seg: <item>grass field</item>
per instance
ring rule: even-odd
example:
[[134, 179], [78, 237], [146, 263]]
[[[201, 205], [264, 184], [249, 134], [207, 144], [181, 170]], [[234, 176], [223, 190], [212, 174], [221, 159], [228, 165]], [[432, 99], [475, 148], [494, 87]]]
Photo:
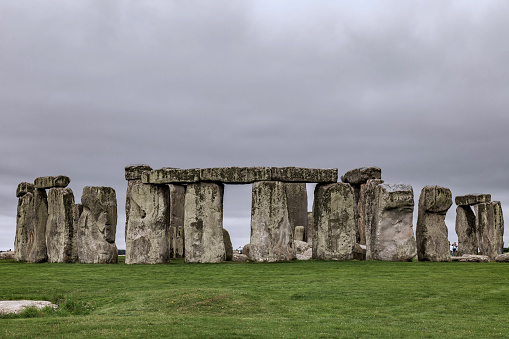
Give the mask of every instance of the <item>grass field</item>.
[[27, 311], [19, 317], [4, 316], [0, 320], [0, 338], [21, 337], [113, 337], [201, 337], [226, 338], [275, 337], [300, 338], [333, 337], [372, 337], [509, 338], [509, 264], [498, 263], [362, 262], [299, 261], [284, 263], [253, 263], [185, 264], [181, 259], [168, 265], [131, 265], [29, 264], [0, 260], [0, 299], [23, 299], [48, 300], [60, 303], [58, 311]]

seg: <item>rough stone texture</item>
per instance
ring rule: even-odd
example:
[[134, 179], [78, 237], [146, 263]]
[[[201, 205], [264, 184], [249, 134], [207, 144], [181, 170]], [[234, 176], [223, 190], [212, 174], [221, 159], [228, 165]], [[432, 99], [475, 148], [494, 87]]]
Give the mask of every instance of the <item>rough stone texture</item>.
[[494, 235], [495, 229], [494, 210], [490, 201], [487, 203], [480, 203], [473, 206], [476, 217], [476, 221], [475, 225], [476, 231], [479, 250], [479, 255], [485, 255], [492, 259], [494, 259], [496, 255], [494, 245]]
[[474, 255], [466, 254], [462, 256], [451, 257], [452, 262], [453, 261], [464, 262], [490, 262], [490, 258], [488, 256], [480, 255]]
[[353, 259], [358, 260], [362, 260], [360, 261], [366, 260], [366, 245], [363, 245], [356, 243], [353, 249]]
[[496, 256], [503, 253], [503, 248], [504, 240], [503, 242], [504, 228], [504, 224], [503, 213], [500, 201], [495, 201], [491, 203], [493, 208], [494, 218], [494, 228], [493, 245], [492, 247], [494, 251], [494, 256]]
[[158, 184], [168, 184], [191, 183], [200, 182], [200, 169], [188, 169], [166, 168], [155, 170], [142, 172], [141, 179], [143, 183]]
[[14, 247], [15, 255], [14, 257], [16, 261], [27, 261], [28, 257], [27, 248], [28, 250], [29, 230], [33, 224], [33, 215], [34, 197], [33, 193], [26, 193], [18, 199], [15, 240]]
[[54, 176], [40, 177], [35, 179], [34, 184], [35, 188], [45, 189], [54, 188], [64, 188], [68, 186], [70, 182], [70, 178], [66, 176], [60, 175], [58, 176]]
[[271, 167], [271, 180], [273, 181], [311, 183], [322, 183], [337, 182], [338, 176], [338, 169], [317, 169], [294, 167]]
[[312, 259], [312, 247], [309, 243], [295, 240], [294, 243], [296, 250], [296, 256], [297, 260], [308, 260]]
[[167, 185], [159, 185], [143, 184], [132, 180], [132, 184], [129, 190], [129, 197], [130, 201], [128, 214], [129, 216], [125, 232], [126, 248], [125, 264], [152, 264], [165, 263], [169, 262], [168, 238], [169, 220], [169, 189]]
[[293, 242], [293, 228], [291, 227], [288, 206], [286, 183], [275, 181], [254, 182], [252, 190], [251, 229], [249, 257], [251, 261], [264, 261], [269, 262], [294, 260], [296, 254]]
[[183, 258], [185, 254], [184, 245], [184, 234], [183, 229], [184, 225], [185, 203], [185, 197], [186, 187], [182, 185], [174, 185], [169, 185], [170, 195], [170, 209], [169, 232], [169, 244], [170, 258]]
[[381, 169], [377, 167], [363, 167], [361, 168], [354, 169], [345, 173], [341, 178], [342, 182], [356, 185], [360, 185], [365, 183], [369, 180], [374, 179], [381, 179]]
[[244, 254], [235, 254], [237, 253], [233, 254], [232, 261], [239, 262], [244, 262], [248, 261], [248, 256]]
[[488, 194], [472, 193], [474, 194], [470, 194], [462, 196], [457, 196], [455, 197], [455, 201], [456, 205], [460, 206], [465, 205], [474, 205], [480, 203], [487, 203], [491, 202], [491, 196], [492, 195]]
[[15, 255], [15, 252], [13, 251], [6, 251], [4, 252], [0, 252], [0, 260], [14, 259]]
[[[302, 226], [307, 227], [307, 191], [305, 183], [285, 183], [285, 185], [288, 207], [289, 218], [290, 224], [294, 231], [296, 226]], [[304, 233], [304, 239], [304, 240], [306, 236]]]
[[47, 254], [46, 237], [46, 227], [48, 216], [48, 200], [46, 192], [44, 189], [36, 189], [34, 192], [33, 219], [33, 223], [29, 231], [27, 251], [27, 262], [35, 263], [46, 262], [48, 258]]
[[478, 250], [478, 244], [476, 232], [476, 217], [472, 209], [469, 205], [459, 205], [456, 209], [456, 217], [455, 228], [458, 239], [458, 243], [457, 256], [470, 255], [476, 255]]
[[414, 200], [412, 186], [404, 184], [390, 184], [384, 183], [376, 186], [375, 191], [375, 212], [374, 216], [375, 238], [375, 244], [372, 250], [373, 259], [387, 261], [411, 261], [415, 256], [417, 251], [416, 244], [412, 227]]
[[233, 253], [233, 248], [229, 233], [228, 232], [226, 229], [223, 229], [223, 236], [225, 251], [225, 260], [228, 261], [232, 261]]
[[59, 306], [48, 301], [24, 300], [2, 300], [0, 303], [0, 314], [21, 313], [25, 308], [30, 307], [34, 307], [40, 309], [47, 307], [51, 307], [55, 309]]
[[294, 241], [299, 241], [303, 242], [304, 240], [304, 233], [305, 229], [304, 226], [296, 226], [295, 228], [294, 237]]
[[419, 200], [418, 213], [418, 217], [416, 231], [417, 253], [419, 261], [450, 261], [450, 253], [448, 239], [448, 230], [445, 221], [447, 210], [452, 206], [452, 195], [450, 189], [438, 186], [425, 186], [422, 190]]
[[358, 225], [359, 230], [364, 234], [366, 249], [366, 260], [373, 260], [373, 252], [376, 242], [376, 231], [375, 218], [376, 208], [375, 210], [376, 202], [376, 195], [375, 191], [376, 186], [383, 183], [383, 180], [379, 179], [371, 179], [373, 180], [368, 180], [366, 184], [361, 185], [358, 209], [359, 216]]
[[137, 180], [141, 179], [141, 176], [143, 172], [147, 171], [151, 171], [153, 169], [149, 166], [144, 164], [138, 164], [134, 165], [130, 165], [125, 167], [125, 179], [128, 180]]
[[16, 191], [16, 197], [20, 197], [27, 193], [32, 193], [34, 190], [35, 189], [33, 183], [23, 182], [19, 184]]
[[250, 244], [246, 244], [246, 246], [245, 244], [242, 250], [242, 253], [240, 254], [244, 254], [248, 257], [249, 257], [250, 251]]
[[200, 174], [201, 181], [207, 181], [231, 184], [247, 184], [259, 181], [267, 181], [271, 180], [271, 167], [225, 167], [221, 168], [211, 168], [201, 169]]
[[185, 200], [185, 219], [184, 223], [185, 243], [185, 261], [189, 263], [193, 262], [204, 263], [217, 263], [225, 260], [226, 255], [223, 234], [223, 201], [224, 185], [215, 183], [200, 182], [188, 185]]
[[76, 262], [77, 258], [76, 238], [77, 234], [77, 228], [75, 224], [75, 204], [73, 192], [70, 188], [51, 188], [48, 193], [48, 217], [46, 227], [46, 240], [48, 261], [54, 263], [71, 263]]
[[316, 186], [314, 198], [314, 208], [313, 212], [314, 218], [313, 258], [325, 260], [348, 260], [353, 259], [353, 248], [356, 242], [355, 234], [356, 234], [354, 218], [354, 200], [352, 188], [349, 184], [343, 183], [336, 183], [332, 184], [320, 184]]
[[[118, 251], [115, 244], [115, 240], [117, 221], [117, 207], [116, 194], [113, 188], [109, 187], [97, 187], [85, 186], [81, 198], [81, 211], [78, 221], [78, 259], [80, 263], [88, 263], [111, 264], [118, 262]], [[79, 205], [76, 210], [80, 209]]]
[[495, 257], [495, 261], [500, 262], [509, 262], [509, 253], [503, 253], [505, 254], [500, 254]]
[[304, 240], [305, 241], [309, 242], [307, 243], [312, 243], [313, 236], [314, 232], [314, 219], [312, 211], [311, 212], [307, 212], [307, 220], [308, 220], [304, 235], [305, 235]]

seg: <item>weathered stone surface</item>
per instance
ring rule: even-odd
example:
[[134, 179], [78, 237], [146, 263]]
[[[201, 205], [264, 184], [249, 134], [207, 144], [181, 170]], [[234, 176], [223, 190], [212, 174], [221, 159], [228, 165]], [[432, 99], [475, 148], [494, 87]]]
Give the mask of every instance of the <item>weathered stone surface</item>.
[[227, 230], [223, 228], [223, 235], [225, 251], [225, 260], [228, 261], [232, 261], [233, 253], [233, 248], [229, 233], [228, 232]]
[[185, 244], [185, 261], [189, 263], [193, 262], [204, 263], [215, 263], [224, 261], [226, 255], [223, 234], [223, 201], [224, 185], [215, 183], [200, 182], [188, 185], [185, 200], [185, 218], [184, 222]]
[[126, 251], [125, 264], [152, 264], [165, 263], [169, 262], [168, 238], [169, 220], [169, 189], [167, 185], [159, 185], [143, 184], [138, 182], [131, 185], [129, 194], [130, 198], [129, 211], [129, 216], [125, 233], [126, 247]]
[[353, 249], [353, 259], [362, 261], [365, 260], [366, 260], [366, 245], [363, 245], [356, 243]]
[[70, 182], [70, 178], [66, 176], [61, 175], [57, 176], [37, 177], [34, 182], [34, 187], [37, 188], [43, 189], [56, 188], [63, 188], [68, 186]]
[[494, 255], [496, 256], [503, 253], [503, 248], [504, 240], [503, 242], [504, 228], [504, 224], [503, 213], [500, 201], [495, 201], [491, 203], [493, 208], [494, 218], [494, 232], [493, 243]]
[[458, 245], [457, 254], [458, 256], [469, 255], [477, 255], [478, 248], [478, 244], [476, 232], [476, 217], [472, 209], [469, 205], [459, 205], [456, 209], [456, 220], [455, 227], [456, 233], [458, 237]]
[[250, 244], [246, 244], [246, 246], [245, 244], [242, 250], [242, 253], [240, 254], [244, 254], [248, 257], [249, 257], [250, 251]]
[[299, 260], [308, 260], [312, 259], [312, 247], [309, 243], [295, 240], [294, 243], [296, 250], [296, 259]]
[[367, 181], [367, 183], [361, 185], [358, 208], [359, 217], [358, 222], [358, 227], [361, 234], [364, 234], [366, 249], [366, 260], [373, 260], [373, 255], [376, 242], [376, 227], [375, 223], [376, 205], [376, 186], [383, 183], [383, 180], [379, 179], [372, 179]]
[[29, 230], [33, 224], [33, 214], [34, 198], [33, 193], [26, 193], [18, 199], [17, 215], [16, 224], [16, 231], [14, 247], [15, 253], [14, 257], [16, 261], [27, 261], [28, 257], [27, 249], [28, 249], [29, 234]]
[[317, 169], [294, 167], [271, 167], [271, 180], [274, 181], [288, 182], [315, 183], [322, 183], [337, 182], [338, 176], [338, 169]]
[[46, 243], [47, 247], [48, 261], [54, 263], [71, 263], [76, 262], [77, 258], [76, 238], [77, 234], [77, 228], [75, 224], [75, 204], [73, 192], [70, 188], [51, 188], [48, 192], [48, 217], [46, 227]]
[[25, 308], [30, 307], [34, 307], [38, 309], [42, 309], [46, 307], [51, 307], [55, 310], [59, 306], [48, 301], [26, 300], [0, 300], [0, 314], [21, 313]]
[[491, 202], [486, 203], [480, 203], [473, 206], [474, 211], [476, 215], [476, 223], [475, 225], [479, 250], [479, 254], [488, 256], [491, 260], [495, 258], [494, 237], [495, 228], [494, 211]]
[[188, 169], [166, 168], [155, 170], [142, 172], [141, 179], [143, 183], [158, 184], [168, 184], [191, 183], [200, 182], [200, 169]]
[[249, 257], [251, 261], [265, 261], [269, 262], [294, 260], [296, 254], [293, 242], [293, 228], [291, 227], [289, 215], [286, 184], [278, 181], [264, 181], [254, 183], [252, 189], [251, 230]]
[[309, 243], [312, 243], [314, 231], [314, 219], [312, 211], [307, 213], [308, 221], [306, 229], [304, 235], [305, 233], [305, 238], [303, 239]]
[[259, 181], [267, 181], [271, 180], [271, 167], [224, 167], [220, 168], [211, 168], [201, 169], [200, 174], [201, 181], [207, 181], [231, 184], [247, 184]]
[[355, 236], [356, 232], [354, 218], [354, 200], [352, 188], [349, 184], [343, 183], [336, 183], [332, 184], [320, 184], [315, 187], [314, 208], [313, 212], [314, 218], [313, 258], [325, 260], [348, 260], [353, 259], [353, 248], [356, 242]]
[[151, 171], [153, 169], [149, 166], [144, 164], [137, 164], [133, 165], [130, 165], [125, 167], [125, 179], [128, 180], [137, 180], [141, 179], [141, 176], [143, 172], [147, 171]]
[[48, 258], [47, 254], [46, 237], [46, 227], [48, 216], [48, 200], [46, 192], [44, 189], [34, 189], [33, 223], [28, 233], [29, 233], [27, 251], [27, 262], [35, 263], [46, 262]]
[[185, 254], [184, 243], [184, 234], [183, 229], [184, 225], [185, 203], [185, 197], [186, 187], [183, 185], [179, 185], [169, 184], [170, 196], [170, 206], [169, 241], [170, 258], [183, 258]]
[[418, 213], [418, 217], [416, 231], [417, 253], [419, 261], [450, 261], [450, 254], [448, 240], [448, 230], [444, 220], [448, 209], [452, 204], [452, 195], [450, 189], [438, 186], [425, 186], [422, 190], [419, 200]]
[[112, 264], [118, 262], [118, 252], [115, 244], [115, 240], [117, 221], [117, 207], [116, 194], [113, 188], [109, 187], [97, 187], [85, 186], [81, 198], [81, 207], [77, 206], [77, 210], [82, 209], [78, 221], [78, 259], [80, 263]]
[[499, 254], [495, 257], [495, 261], [500, 262], [509, 262], [509, 253], [505, 253], [503, 254]]
[[488, 194], [472, 193], [474, 194], [470, 194], [461, 196], [457, 196], [455, 197], [455, 201], [456, 205], [460, 206], [461, 205], [474, 205], [480, 203], [487, 203], [491, 202], [491, 196], [492, 195]]
[[[305, 183], [285, 183], [285, 185], [288, 207], [289, 218], [290, 224], [294, 231], [296, 226], [303, 226], [306, 228], [308, 220], [307, 219], [307, 191]], [[304, 239], [304, 240], [306, 236], [304, 233]]]
[[248, 256], [244, 254], [235, 254], [237, 253], [233, 254], [232, 261], [239, 262], [244, 262], [248, 261]]
[[417, 255], [416, 243], [412, 226], [414, 201], [413, 198], [413, 190], [410, 185], [402, 184], [390, 184], [384, 183], [376, 186], [375, 191], [376, 197], [375, 216], [375, 245], [372, 249], [373, 259], [387, 261], [410, 261]]
[[360, 185], [365, 183], [369, 180], [374, 179], [381, 179], [381, 169], [377, 167], [363, 167], [361, 168], [354, 169], [345, 173], [341, 178], [342, 182], [356, 185]]
[[34, 190], [35, 189], [33, 183], [23, 182], [19, 184], [16, 191], [16, 197], [20, 197], [27, 193], [32, 193]]
[[488, 256], [480, 255], [474, 255], [466, 254], [462, 256], [452, 257], [451, 258], [452, 261], [465, 262], [490, 262], [490, 258]]
[[296, 226], [295, 228], [294, 237], [294, 241], [299, 241], [303, 242], [304, 240], [304, 233], [305, 229], [304, 226]]
[[0, 260], [3, 260], [14, 259], [15, 255], [15, 252], [13, 251], [3, 251], [5, 252], [0, 252]]

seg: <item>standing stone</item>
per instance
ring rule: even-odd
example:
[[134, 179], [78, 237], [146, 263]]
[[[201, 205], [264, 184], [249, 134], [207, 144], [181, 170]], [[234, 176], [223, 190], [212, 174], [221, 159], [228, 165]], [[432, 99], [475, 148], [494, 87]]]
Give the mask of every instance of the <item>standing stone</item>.
[[75, 205], [73, 191], [69, 188], [50, 188], [48, 194], [48, 217], [46, 227], [46, 243], [47, 247], [48, 261], [54, 263], [73, 263], [77, 260], [76, 235], [77, 228], [75, 224]]
[[307, 227], [304, 233], [305, 235], [305, 239], [308, 243], [312, 243], [314, 231], [314, 221], [313, 212], [311, 211], [312, 212], [307, 212], [307, 216], [308, 220]]
[[380, 179], [372, 179], [361, 185], [358, 208], [359, 216], [359, 225], [361, 225], [364, 230], [364, 237], [366, 244], [366, 260], [373, 260], [374, 258], [373, 254], [376, 243], [376, 226], [375, 222], [376, 206], [376, 187], [384, 182]]
[[190, 263], [194, 262], [201, 263], [215, 263], [224, 261], [226, 256], [223, 235], [223, 200], [224, 186], [220, 184], [204, 182], [198, 182], [187, 185], [187, 191], [185, 197], [185, 214], [184, 223], [185, 245], [185, 262]]
[[137, 182], [131, 184], [129, 197], [130, 201], [129, 208], [129, 216], [125, 234], [126, 244], [126, 251], [125, 264], [152, 264], [165, 263], [169, 262], [168, 239], [169, 217], [169, 189], [167, 185], [160, 185], [144, 184]]
[[[285, 183], [288, 206], [290, 225], [294, 231], [296, 226], [303, 226], [307, 229], [307, 191], [305, 183]], [[303, 235], [306, 237], [306, 234]]]
[[487, 256], [491, 259], [495, 259], [495, 250], [493, 242], [495, 229], [494, 210], [490, 201], [486, 203], [481, 203], [474, 205], [474, 211], [476, 215], [476, 228], [477, 238], [479, 250], [479, 254]]
[[170, 194], [169, 201], [170, 205], [169, 236], [169, 244], [170, 258], [184, 258], [184, 244], [183, 229], [184, 223], [185, 201], [185, 197], [186, 187], [182, 185], [169, 184], [169, 190]]
[[233, 255], [233, 248], [229, 233], [228, 232], [227, 230], [223, 228], [223, 236], [225, 251], [225, 260], [228, 261], [232, 261]]
[[130, 165], [125, 167], [125, 178], [128, 182], [126, 195], [126, 199], [125, 208], [126, 218], [125, 229], [127, 229], [128, 225], [130, 207], [131, 197], [131, 191], [133, 186], [141, 183], [141, 176], [143, 172], [153, 170], [150, 166], [143, 164], [139, 164], [135, 165]]
[[303, 242], [304, 240], [304, 235], [305, 227], [303, 226], [296, 226], [295, 229], [294, 241], [298, 241]]
[[471, 207], [467, 205], [459, 205], [456, 209], [456, 218], [455, 229], [458, 237], [458, 241], [457, 256], [470, 255], [477, 255], [478, 248], [478, 244], [476, 232], [476, 217]]
[[375, 245], [372, 249], [373, 259], [385, 261], [410, 261], [415, 257], [417, 250], [412, 226], [414, 201], [413, 190], [410, 185], [402, 184], [390, 184], [384, 183], [376, 186], [375, 191], [375, 212], [374, 216], [375, 234]]
[[500, 201], [493, 201], [492, 204], [494, 216], [494, 237], [493, 241], [494, 255], [496, 256], [503, 253], [503, 248], [504, 240], [503, 242], [504, 228], [504, 224], [503, 213]]
[[416, 230], [417, 253], [419, 261], [449, 261], [450, 257], [448, 238], [448, 230], [445, 222], [445, 218], [447, 211], [452, 205], [452, 195], [450, 189], [438, 186], [425, 186], [421, 192], [418, 209], [418, 217]]
[[17, 212], [16, 225], [16, 231], [14, 247], [14, 259], [17, 261], [28, 261], [28, 253], [29, 231], [33, 224], [33, 217], [34, 197], [33, 193], [29, 192], [25, 192], [18, 200]]
[[354, 216], [354, 197], [353, 191], [350, 185], [345, 183], [336, 183], [332, 184], [318, 184], [315, 189], [314, 206], [314, 222], [313, 259], [332, 260], [349, 260], [353, 259], [353, 251], [356, 241], [356, 235]]
[[80, 263], [89, 263], [112, 264], [118, 262], [118, 251], [115, 244], [115, 240], [117, 221], [117, 206], [116, 195], [114, 189], [109, 187], [95, 187], [85, 186], [81, 198], [82, 206], [76, 206], [79, 216], [78, 223], [78, 259]]
[[48, 258], [47, 254], [46, 237], [46, 227], [48, 216], [48, 200], [46, 192], [44, 189], [35, 189], [34, 194], [33, 226], [29, 233], [28, 254], [27, 261], [34, 263], [46, 262]]
[[294, 234], [290, 222], [287, 189], [287, 184], [277, 181], [262, 181], [260, 182], [255, 182], [252, 187], [251, 231], [250, 242], [250, 260], [271, 262], [292, 260], [296, 258], [296, 252], [293, 239]]

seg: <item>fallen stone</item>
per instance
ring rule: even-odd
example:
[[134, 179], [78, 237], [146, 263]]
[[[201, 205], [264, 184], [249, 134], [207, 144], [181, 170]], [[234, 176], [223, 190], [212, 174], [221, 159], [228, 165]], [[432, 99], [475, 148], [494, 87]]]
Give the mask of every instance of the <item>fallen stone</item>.
[[374, 179], [381, 179], [381, 169], [377, 167], [364, 167], [360, 168], [354, 169], [347, 172], [341, 177], [341, 182], [348, 183], [356, 185], [360, 185], [365, 183], [369, 180]]
[[303, 242], [304, 240], [304, 233], [305, 227], [303, 226], [297, 226], [296, 225], [295, 230], [294, 240], [297, 241]]
[[18, 197], [18, 198], [26, 194], [27, 193], [33, 193], [34, 189], [35, 189], [33, 183], [23, 182], [19, 184], [16, 191], [16, 197]]
[[376, 199], [375, 198], [375, 190], [376, 186], [383, 183], [384, 181], [380, 179], [369, 179], [366, 183], [361, 185], [359, 197], [358, 210], [359, 217], [357, 226], [360, 234], [360, 244], [366, 245], [366, 260], [373, 260], [373, 251], [375, 244], [376, 237], [375, 214]]
[[153, 169], [149, 166], [144, 164], [138, 164], [134, 165], [130, 165], [125, 167], [125, 179], [128, 180], [137, 180], [141, 179], [141, 176], [143, 172], [147, 171], [151, 171]]
[[504, 231], [504, 224], [503, 213], [500, 201], [495, 201], [491, 203], [493, 208], [494, 218], [494, 227], [493, 244], [494, 256], [496, 256], [503, 253], [503, 247], [504, 243], [503, 239]]
[[77, 259], [77, 250], [76, 245], [77, 228], [75, 224], [75, 204], [73, 192], [70, 188], [51, 188], [48, 192], [48, 217], [46, 227], [46, 241], [48, 261], [52, 263], [74, 263]]
[[495, 257], [495, 261], [500, 262], [509, 262], [509, 253], [503, 253], [505, 254], [500, 254]]
[[487, 203], [491, 202], [491, 196], [492, 195], [488, 194], [472, 193], [474, 194], [470, 194], [461, 196], [457, 196], [455, 197], [455, 201], [456, 205], [460, 206], [467, 205], [474, 205], [480, 203]]
[[312, 258], [312, 249], [311, 247], [306, 250], [306, 251], [301, 254], [297, 253], [296, 255], [296, 259], [299, 260], [311, 260]]
[[125, 233], [126, 245], [126, 249], [125, 264], [156, 264], [169, 262], [168, 238], [169, 220], [169, 189], [167, 185], [155, 185], [138, 183], [134, 183], [130, 188], [130, 203], [129, 216]]
[[118, 262], [118, 251], [115, 244], [115, 240], [117, 221], [117, 207], [116, 194], [113, 188], [109, 187], [97, 187], [85, 186], [81, 198], [81, 207], [77, 205], [77, 210], [82, 209], [78, 221], [78, 259], [80, 263], [109, 264], [114, 264]]
[[184, 222], [185, 244], [185, 261], [188, 263], [216, 263], [226, 260], [226, 255], [223, 234], [223, 199], [224, 187], [222, 184], [203, 182], [188, 184], [185, 199], [185, 218]]
[[186, 187], [182, 185], [169, 184], [170, 194], [170, 201], [169, 199], [170, 206], [169, 235], [169, 242], [170, 258], [183, 258], [185, 254], [184, 243], [184, 235], [183, 228], [184, 224], [185, 202], [185, 197]]
[[362, 245], [357, 243], [354, 245], [353, 252], [353, 259], [362, 261], [366, 260], [366, 245]]
[[168, 184], [191, 183], [200, 182], [200, 169], [187, 169], [165, 168], [155, 170], [142, 172], [141, 179], [142, 183], [157, 184]]
[[68, 186], [70, 182], [70, 178], [66, 176], [60, 175], [58, 176], [54, 176], [40, 177], [35, 179], [34, 183], [34, 187], [37, 188], [41, 189], [60, 188], [64, 188]]
[[416, 233], [417, 253], [419, 261], [450, 261], [450, 253], [448, 239], [448, 230], [445, 222], [445, 218], [447, 211], [452, 204], [452, 195], [450, 189], [438, 186], [425, 186], [422, 190], [419, 200], [418, 213], [418, 217], [416, 229]]
[[455, 227], [456, 233], [458, 237], [458, 242], [457, 255], [460, 257], [466, 255], [476, 255], [478, 250], [478, 242], [476, 232], [476, 217], [472, 209], [469, 205], [459, 205], [456, 209], [456, 218]]
[[480, 255], [472, 255], [466, 254], [462, 256], [452, 257], [453, 262], [454, 261], [465, 262], [490, 262], [490, 258], [488, 256]]
[[302, 254], [311, 248], [312, 250], [312, 246], [308, 243], [303, 241], [294, 240], [294, 245], [296, 250], [296, 254]]
[[229, 233], [228, 232], [227, 230], [223, 228], [223, 235], [225, 251], [225, 260], [228, 261], [232, 261], [233, 255], [233, 248]]
[[246, 244], [246, 246], [245, 244], [242, 250], [242, 254], [244, 254], [249, 257], [250, 253], [250, 244]]
[[0, 302], [0, 314], [21, 313], [25, 308], [30, 307], [34, 307], [40, 309], [47, 307], [51, 307], [51, 308], [55, 309], [59, 306], [48, 301], [24, 300], [4, 300]]
[[317, 169], [294, 167], [271, 167], [271, 181], [291, 182], [312, 183], [322, 183], [337, 182], [338, 176], [338, 169]]
[[247, 184], [259, 181], [266, 181], [271, 180], [271, 167], [224, 167], [222, 168], [208, 168], [200, 170], [200, 177], [202, 181], [207, 181], [231, 184]]
[[353, 259], [353, 248], [356, 242], [356, 234], [354, 218], [354, 200], [352, 188], [349, 184], [343, 183], [335, 183], [333, 184], [320, 184], [316, 186], [314, 198], [314, 209], [313, 211], [314, 219], [313, 258], [325, 260], [349, 260]]
[[7, 251], [3, 252], [0, 252], [0, 260], [14, 259], [15, 252], [13, 251]]
[[248, 256], [244, 254], [233, 254], [232, 261], [239, 262], [244, 262], [248, 261]]
[[294, 231], [290, 223], [287, 194], [285, 183], [277, 181], [264, 181], [260, 182], [255, 182], [252, 187], [251, 231], [249, 255], [250, 260], [261, 262], [289, 261], [295, 259], [295, 250], [293, 242]]

